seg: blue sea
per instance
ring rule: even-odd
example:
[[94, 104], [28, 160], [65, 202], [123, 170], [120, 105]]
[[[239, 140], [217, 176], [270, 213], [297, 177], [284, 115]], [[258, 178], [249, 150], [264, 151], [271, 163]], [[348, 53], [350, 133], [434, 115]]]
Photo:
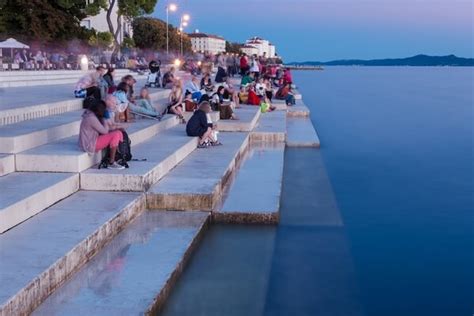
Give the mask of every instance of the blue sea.
[[429, 315], [461, 316], [474, 314], [474, 229], [473, 148], [474, 68], [358, 67], [328, 67], [323, 71], [293, 72], [294, 80], [311, 110], [311, 117], [321, 140], [321, 149], [286, 149], [284, 179], [281, 203], [281, 222], [278, 227], [260, 226], [215, 226], [210, 229], [172, 293], [162, 315], [368, 315], [372, 316]]

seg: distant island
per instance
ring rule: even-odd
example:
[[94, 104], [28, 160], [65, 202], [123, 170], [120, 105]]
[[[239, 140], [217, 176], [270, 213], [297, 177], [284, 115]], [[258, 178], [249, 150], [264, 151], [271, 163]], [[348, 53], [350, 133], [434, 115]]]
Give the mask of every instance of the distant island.
[[454, 55], [442, 56], [430, 56], [421, 54], [412, 57], [395, 59], [385, 59], [363, 60], [359, 60], [355, 59], [351, 60], [338, 60], [326, 62], [311, 61], [305, 62], [295, 62], [289, 63], [286, 65], [297, 66], [474, 66], [474, 58], [462, 58]]

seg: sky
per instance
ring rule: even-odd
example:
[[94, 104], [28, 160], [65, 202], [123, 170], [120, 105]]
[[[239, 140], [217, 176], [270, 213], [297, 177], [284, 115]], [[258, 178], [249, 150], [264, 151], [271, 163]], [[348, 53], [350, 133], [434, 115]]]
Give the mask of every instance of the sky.
[[159, 0], [153, 16], [164, 20], [166, 3], [176, 3], [180, 9], [170, 15], [170, 24], [178, 25], [181, 14], [189, 13], [192, 18], [186, 32], [192, 32], [197, 29], [201, 32], [219, 35], [232, 42], [243, 42], [250, 37], [259, 36], [269, 40], [276, 45], [277, 53], [287, 61], [326, 61], [338, 59], [364, 59], [410, 57], [417, 54], [440, 55], [454, 54], [461, 57], [474, 57], [474, 0], [173, 0]]

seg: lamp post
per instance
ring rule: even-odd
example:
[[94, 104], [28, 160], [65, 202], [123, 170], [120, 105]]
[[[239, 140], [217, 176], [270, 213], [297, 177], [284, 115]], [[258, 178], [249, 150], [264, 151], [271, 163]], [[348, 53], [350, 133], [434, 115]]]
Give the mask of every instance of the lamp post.
[[180, 33], [180, 46], [181, 58], [183, 55], [183, 47], [182, 34], [184, 30], [184, 27], [188, 26], [188, 22], [190, 19], [190, 15], [188, 14], [184, 14], [181, 18], [180, 25], [180, 29], [179, 27]]
[[168, 4], [166, 7], [166, 47], [167, 57], [169, 54], [169, 11], [171, 11], [173, 12], [177, 10], [177, 5], [173, 4]]

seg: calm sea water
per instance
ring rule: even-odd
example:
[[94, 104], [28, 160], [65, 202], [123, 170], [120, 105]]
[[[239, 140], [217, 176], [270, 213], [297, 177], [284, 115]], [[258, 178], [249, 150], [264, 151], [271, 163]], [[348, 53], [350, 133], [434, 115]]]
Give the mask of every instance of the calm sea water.
[[295, 72], [294, 79], [312, 112], [312, 118], [322, 142], [322, 149], [287, 149], [285, 156], [285, 171], [281, 210], [281, 224], [277, 227], [216, 226], [210, 230], [171, 296], [163, 315], [472, 315], [474, 311], [474, 248], [473, 133], [474, 81], [472, 68], [366, 68], [332, 67], [320, 72]]

